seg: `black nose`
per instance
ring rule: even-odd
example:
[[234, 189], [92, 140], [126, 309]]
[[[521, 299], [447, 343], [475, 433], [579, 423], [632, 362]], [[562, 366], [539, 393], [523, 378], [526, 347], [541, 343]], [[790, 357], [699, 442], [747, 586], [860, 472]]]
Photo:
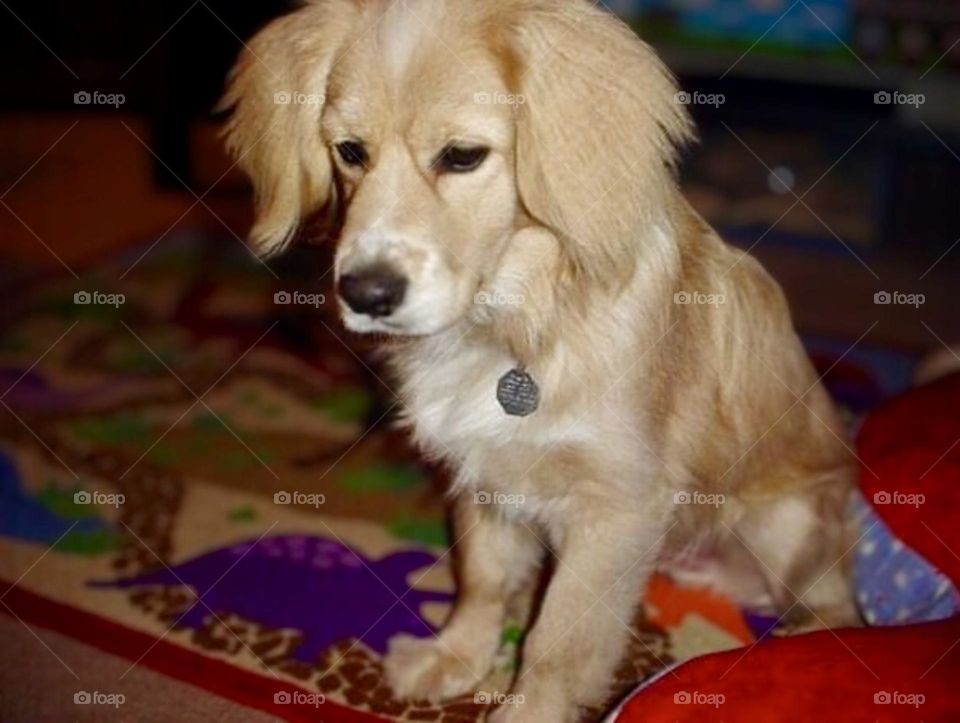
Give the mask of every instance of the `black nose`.
[[375, 317], [390, 316], [402, 302], [407, 286], [407, 279], [387, 265], [377, 264], [362, 269], [354, 273], [341, 275], [338, 286], [338, 293], [353, 311]]

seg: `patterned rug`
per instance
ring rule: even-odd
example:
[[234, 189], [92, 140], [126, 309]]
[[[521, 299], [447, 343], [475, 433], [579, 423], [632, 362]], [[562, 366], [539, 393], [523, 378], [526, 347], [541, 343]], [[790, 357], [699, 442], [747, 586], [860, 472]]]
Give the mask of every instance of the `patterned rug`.
[[[442, 705], [394, 700], [382, 677], [381, 660], [388, 638], [397, 633], [431, 636], [449, 612], [454, 591], [439, 471], [424, 465], [390, 425], [398, 402], [365, 349], [339, 327], [317, 281], [322, 257], [303, 251], [270, 268], [249, 257], [238, 243], [188, 235], [101, 264], [78, 280], [68, 275], [7, 289], [0, 335], [0, 517], [0, 611], [34, 629], [52, 630], [129, 661], [130, 668], [106, 689], [87, 690], [82, 669], [61, 692], [64, 715], [84, 719], [116, 702], [139, 667], [186, 683], [287, 720], [396, 720], [465, 723], [482, 717], [486, 698], [473, 695]], [[629, 659], [618, 673], [617, 689], [625, 690], [676, 660], [749, 643], [756, 633], [732, 603], [705, 591], [682, 589], [657, 576], [634, 625]], [[506, 690], [524, 631], [518, 620], [506, 627], [497, 669], [480, 689]], [[858, 403], [891, 390], [871, 385], [869, 370], [842, 376]], [[58, 654], [38, 636], [36, 658]]]

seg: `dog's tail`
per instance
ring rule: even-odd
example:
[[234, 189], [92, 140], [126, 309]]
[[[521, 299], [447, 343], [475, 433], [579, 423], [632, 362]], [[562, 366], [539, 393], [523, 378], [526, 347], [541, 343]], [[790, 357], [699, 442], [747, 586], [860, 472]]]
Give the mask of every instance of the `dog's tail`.
[[945, 346], [927, 354], [918, 364], [913, 373], [913, 381], [915, 386], [920, 386], [960, 371], [960, 344], [954, 344], [950, 346]]

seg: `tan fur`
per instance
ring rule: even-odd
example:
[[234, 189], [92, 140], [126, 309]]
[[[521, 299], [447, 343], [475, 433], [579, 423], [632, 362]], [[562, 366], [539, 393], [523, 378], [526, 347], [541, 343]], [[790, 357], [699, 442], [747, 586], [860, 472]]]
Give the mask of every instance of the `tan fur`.
[[[438, 640], [395, 640], [385, 664], [389, 681], [402, 696], [451, 697], [474, 689], [489, 672], [511, 597], [529, 598], [546, 546], [558, 559], [528, 638], [514, 689], [524, 704], [497, 710], [497, 721], [565, 721], [604, 699], [647, 577], [656, 566], [710, 557], [726, 572], [710, 579], [804, 624], [850, 624], [856, 621], [846, 574], [844, 512], [854, 469], [839, 421], [792, 328], [787, 305], [777, 285], [754, 260], [725, 245], [680, 196], [674, 175], [678, 147], [691, 138], [691, 127], [672, 80], [651, 51], [613, 17], [580, 0], [407, 0], [385, 16], [386, 0], [319, 0], [262, 30], [240, 62], [226, 100], [236, 107], [227, 140], [253, 178], [259, 197], [254, 239], [265, 252], [282, 246], [305, 215], [324, 205], [343, 207], [336, 275], [372, 260], [386, 260], [409, 277], [409, 296], [389, 321], [370, 320], [343, 307], [345, 323], [355, 330], [396, 333], [403, 340], [388, 348], [412, 435], [420, 448], [456, 470], [452, 489], [461, 566], [459, 605]], [[529, 418], [506, 416], [494, 398], [498, 377], [522, 364], [541, 387], [541, 406]], [[481, 142], [492, 149], [486, 161], [470, 174], [437, 174], [429, 161], [449, 141]], [[366, 168], [345, 168], [326, 145], [361, 137], [371, 156]], [[267, 103], [285, 84], [326, 97], [323, 107]], [[721, 505], [676, 504], [677, 493], [723, 494]], [[523, 104], [477, 103], [477, 93], [524, 97]], [[683, 292], [716, 295], [717, 305], [676, 303]], [[498, 504], [477, 504], [477, 494], [495, 494]]]

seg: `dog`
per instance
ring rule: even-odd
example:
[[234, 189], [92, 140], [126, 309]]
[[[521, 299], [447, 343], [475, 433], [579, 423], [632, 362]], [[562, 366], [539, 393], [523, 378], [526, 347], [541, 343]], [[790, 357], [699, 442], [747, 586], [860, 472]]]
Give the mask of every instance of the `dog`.
[[314, 0], [263, 28], [243, 51], [228, 80], [226, 144], [254, 184], [256, 216], [250, 239], [264, 256], [283, 250], [307, 218], [335, 219], [338, 237], [334, 265], [339, 310], [348, 330], [390, 338], [384, 349], [405, 407], [402, 417], [418, 447], [453, 470], [450, 493], [458, 570], [458, 603], [439, 636], [393, 639], [384, 664], [388, 681], [399, 697], [447, 699], [474, 691], [492, 669], [510, 606], [529, 610], [541, 568], [552, 555], [553, 570], [525, 640], [513, 692], [523, 705], [500, 707], [489, 718], [496, 721], [571, 721], [606, 699], [648, 576], [656, 569], [728, 591], [744, 603], [773, 611], [798, 628], [858, 624], [846, 559], [850, 535], [844, 516], [857, 468], [841, 423], [796, 335], [782, 290], [752, 257], [725, 244], [679, 193], [677, 174], [680, 152], [694, 140], [694, 129], [673, 78], [651, 49], [614, 16], [584, 0]]

